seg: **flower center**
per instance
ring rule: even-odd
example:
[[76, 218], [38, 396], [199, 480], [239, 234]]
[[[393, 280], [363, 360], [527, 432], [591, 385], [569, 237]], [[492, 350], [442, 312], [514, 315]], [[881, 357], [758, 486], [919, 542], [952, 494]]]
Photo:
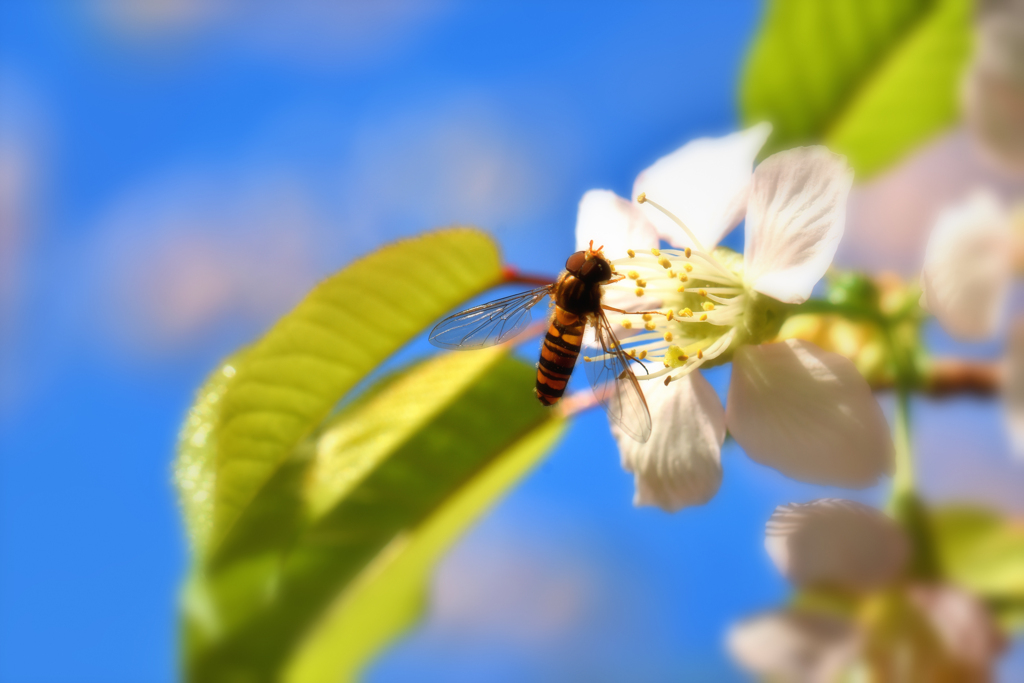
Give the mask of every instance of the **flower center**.
[[642, 252], [629, 250], [627, 258], [612, 261], [613, 271], [624, 278], [605, 286], [605, 292], [631, 291], [637, 298], [636, 306], [626, 307], [633, 311], [610, 316], [624, 350], [634, 358], [654, 366], [649, 373], [636, 375], [641, 381], [662, 378], [667, 385], [702, 366], [716, 365], [728, 360], [735, 345], [749, 341], [758, 342], [778, 331], [771, 300], [747, 289], [743, 282], [742, 257], [724, 247], [708, 251], [678, 217], [641, 194], [637, 201], [651, 204], [682, 228], [694, 246], [683, 249], [653, 249]]
[[684, 250], [668, 249], [653, 249], [646, 253], [629, 252], [629, 257], [612, 261], [615, 272], [627, 276], [623, 280], [606, 286], [606, 291], [631, 290], [638, 300], [638, 312], [613, 315], [612, 320], [617, 323], [617, 333], [625, 351], [637, 359], [662, 365], [661, 369], [638, 375], [638, 379], [646, 380], [664, 377], [667, 384], [716, 359], [729, 348], [736, 334], [738, 321], [742, 318], [747, 297], [741, 276], [724, 267], [714, 255], [689, 247]]

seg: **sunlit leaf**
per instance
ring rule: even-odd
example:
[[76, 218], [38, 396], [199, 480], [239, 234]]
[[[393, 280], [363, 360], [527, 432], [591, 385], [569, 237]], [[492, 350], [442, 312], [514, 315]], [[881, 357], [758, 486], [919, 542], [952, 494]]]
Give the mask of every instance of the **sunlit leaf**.
[[990, 598], [986, 601], [989, 607], [993, 612], [999, 624], [1005, 632], [1015, 634], [1024, 631], [1024, 596], [1016, 599], [1008, 598]]
[[227, 536], [247, 506], [294, 452], [296, 445], [320, 423], [345, 393], [390, 355], [447, 310], [500, 281], [500, 259], [494, 242], [482, 232], [457, 227], [389, 245], [354, 263], [322, 282], [248, 351], [220, 405], [211, 543], [218, 544]]
[[548, 452], [563, 432], [564, 426], [560, 420], [550, 420], [512, 445], [417, 528], [396, 538], [351, 584], [309, 636], [289, 666], [285, 680], [295, 683], [309, 683], [351, 680], [383, 645], [402, 632], [420, 615], [425, 603], [425, 592], [430, 571], [440, 557], [471, 523]]
[[[415, 615], [414, 605], [423, 580], [438, 555], [468, 524], [552, 445], [557, 414], [540, 406], [531, 390], [535, 369], [496, 350], [439, 356], [397, 376], [332, 419], [317, 436], [304, 475], [303, 497], [310, 502], [309, 524], [283, 560], [268, 564], [264, 555], [252, 555], [211, 577], [196, 575], [186, 596], [188, 669], [193, 680], [275, 680], [298, 652], [294, 675], [305, 681], [328, 665], [330, 671], [351, 672]], [[376, 572], [387, 578], [387, 584], [376, 583]], [[341, 632], [342, 641], [329, 636]]]
[[174, 480], [177, 487], [184, 520], [194, 551], [200, 554], [208, 541], [213, 525], [215, 462], [217, 442], [216, 430], [221, 402], [229, 384], [236, 375], [236, 368], [239, 357], [235, 356], [226, 361], [210, 375], [196, 394], [196, 400], [186, 417], [179, 434], [177, 453], [173, 471]]
[[769, 1], [762, 27], [748, 58], [740, 93], [743, 118], [749, 124], [768, 119], [776, 127], [765, 154], [809, 142], [823, 142], [836, 151], [847, 155], [861, 179], [881, 170], [956, 121], [959, 115], [959, 83], [971, 46], [971, 0], [773, 0]]
[[936, 511], [933, 518], [933, 531], [940, 562], [945, 576], [986, 598], [1005, 602], [1011, 609], [1015, 604], [1019, 613], [1024, 604], [1024, 522], [1007, 519], [994, 512], [977, 508], [955, 507]]

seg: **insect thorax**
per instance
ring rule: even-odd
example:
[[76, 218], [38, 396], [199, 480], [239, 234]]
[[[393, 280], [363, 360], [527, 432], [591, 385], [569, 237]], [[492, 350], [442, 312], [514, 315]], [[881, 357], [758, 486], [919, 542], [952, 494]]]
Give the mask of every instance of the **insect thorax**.
[[557, 305], [568, 312], [578, 315], [592, 314], [600, 311], [601, 299], [601, 288], [599, 283], [589, 284], [567, 272], [560, 277], [555, 289], [554, 298]]

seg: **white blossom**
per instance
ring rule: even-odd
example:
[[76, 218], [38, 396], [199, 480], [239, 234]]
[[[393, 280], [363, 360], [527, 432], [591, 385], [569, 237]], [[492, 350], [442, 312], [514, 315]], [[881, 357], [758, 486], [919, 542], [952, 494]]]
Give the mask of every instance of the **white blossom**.
[[990, 613], [976, 597], [950, 584], [908, 581], [904, 571], [909, 561], [909, 542], [900, 526], [876, 510], [852, 501], [818, 500], [804, 505], [779, 506], [767, 526], [766, 548], [780, 570], [803, 590], [842, 590], [849, 600], [846, 611], [799, 605], [749, 618], [732, 627], [728, 639], [729, 651], [742, 666], [760, 676], [782, 683], [819, 683], [863, 676], [868, 680], [947, 681], [989, 681], [993, 665], [1006, 643]]
[[963, 340], [983, 340], [995, 334], [1003, 318], [1012, 280], [1012, 265], [1014, 244], [1011, 214], [995, 196], [987, 192], [977, 192], [961, 203], [945, 210], [939, 217], [929, 237], [920, 282], [922, 290], [921, 305], [935, 316], [950, 334]]
[[[603, 244], [621, 280], [605, 287], [605, 303], [624, 312], [609, 314], [627, 351], [647, 368], [639, 374], [651, 405], [654, 433], [648, 443], [639, 445], [615, 429], [625, 468], [636, 475], [637, 504], [654, 504], [671, 511], [708, 500], [721, 480], [719, 454], [726, 427], [751, 458], [793, 477], [816, 483], [857, 487], [868, 486], [892, 470], [892, 447], [888, 426], [866, 383], [848, 359], [794, 339], [772, 345], [788, 305], [805, 302], [830, 264], [843, 233], [852, 174], [844, 159], [822, 147], [797, 148], [770, 156], [752, 171], [753, 163], [771, 128], [763, 124], [722, 138], [694, 140], [640, 173], [633, 187], [635, 202], [629, 203], [607, 191], [589, 191], [581, 201], [576, 234], [581, 250], [591, 242]], [[735, 360], [727, 408], [723, 412], [709, 385], [695, 370]], [[716, 245], [746, 217], [745, 246], [742, 256]], [[660, 239], [672, 246], [659, 250]]]
[[1016, 170], [1024, 169], [1024, 0], [1004, 0], [1000, 2], [988, 2], [980, 11], [975, 33], [975, 55], [965, 77], [963, 92], [968, 125], [990, 156], [1003, 165]]

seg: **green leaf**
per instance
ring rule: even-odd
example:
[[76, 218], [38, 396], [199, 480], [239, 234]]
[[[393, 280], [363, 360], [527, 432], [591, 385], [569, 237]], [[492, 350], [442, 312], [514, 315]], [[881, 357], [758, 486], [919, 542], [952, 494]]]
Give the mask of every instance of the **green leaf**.
[[224, 541], [248, 506], [294, 452], [298, 444], [318, 426], [342, 397], [380, 363], [449, 309], [501, 281], [501, 264], [496, 246], [486, 234], [471, 229], [454, 228], [385, 246], [325, 280], [249, 350], [221, 401], [217, 438], [213, 516], [210, 543], [215, 547]]
[[775, 0], [769, 2], [761, 30], [748, 58], [740, 92], [742, 116], [747, 125], [768, 119], [775, 129], [764, 154], [811, 142], [822, 142], [835, 151], [846, 154], [861, 179], [882, 170], [959, 119], [959, 82], [971, 48], [972, 2], [968, 0]]
[[1004, 518], [997, 513], [983, 509], [964, 507], [952, 507], [938, 510], [933, 515], [933, 535], [944, 575], [983, 597], [1017, 606], [1018, 612], [1024, 604], [1024, 523]]
[[541, 407], [530, 390], [535, 373], [533, 366], [507, 356], [505, 349], [441, 355], [391, 379], [331, 419], [305, 449], [302, 496], [309, 506], [308, 525], [285, 556], [268, 561], [267, 555], [251, 555], [214, 574], [196, 573], [185, 596], [187, 668], [193, 680], [278, 680], [291, 661], [294, 676], [306, 681], [323, 669], [350, 673], [413, 617], [422, 581], [439, 554], [464, 528], [551, 446], [562, 425], [556, 413]]
[[992, 611], [1004, 632], [1014, 634], [1024, 631], [1024, 598], [1013, 599], [989, 598], [986, 602], [988, 606]]
[[199, 553], [206, 546], [213, 527], [215, 464], [217, 441], [216, 429], [220, 413], [220, 405], [230, 383], [236, 375], [236, 367], [242, 354], [237, 354], [226, 361], [210, 375], [199, 390], [179, 433], [177, 455], [173, 469], [173, 476], [178, 492], [187, 531], [194, 551]]
[[526, 473], [553, 447], [565, 429], [561, 420], [550, 420], [511, 446], [416, 529], [395, 539], [352, 583], [311, 633], [288, 667], [285, 680], [295, 683], [309, 683], [351, 680], [385, 644], [401, 633], [421, 615], [425, 602], [425, 594], [430, 572], [440, 557], [467, 528], [475, 520]]

